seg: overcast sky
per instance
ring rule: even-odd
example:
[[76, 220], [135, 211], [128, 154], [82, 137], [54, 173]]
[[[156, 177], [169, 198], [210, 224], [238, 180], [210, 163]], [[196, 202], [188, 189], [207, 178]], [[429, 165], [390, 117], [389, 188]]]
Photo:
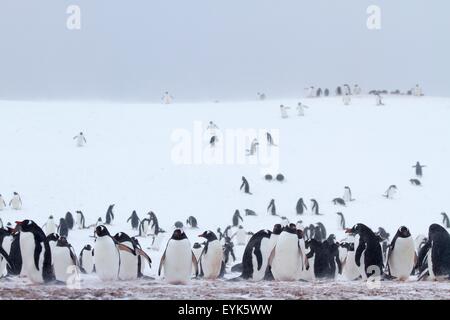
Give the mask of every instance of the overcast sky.
[[[60, 0], [0, 0], [0, 99], [79, 99], [147, 101], [157, 101], [167, 89], [177, 100], [253, 99], [259, 91], [273, 97], [296, 97], [303, 94], [303, 88], [311, 85], [334, 88], [341, 83], [359, 84], [365, 89], [406, 89], [420, 83], [427, 94], [450, 95], [450, 0], [348, 0], [344, 1], [326, 0]], [[81, 30], [67, 30], [67, 7], [72, 4], [79, 5], [81, 12]], [[368, 15], [365, 10], [373, 3], [381, 8], [381, 30], [369, 30], [366, 25]]]

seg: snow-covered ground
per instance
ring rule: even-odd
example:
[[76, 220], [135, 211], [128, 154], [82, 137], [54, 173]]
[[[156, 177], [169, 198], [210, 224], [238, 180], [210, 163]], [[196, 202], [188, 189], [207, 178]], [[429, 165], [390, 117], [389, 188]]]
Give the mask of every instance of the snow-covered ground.
[[[228, 226], [235, 210], [253, 209], [259, 216], [244, 218], [243, 225], [248, 232], [271, 227], [280, 219], [268, 215], [266, 208], [271, 198], [275, 199], [278, 213], [293, 222], [302, 219], [304, 225], [321, 221], [330, 233], [335, 233], [338, 240], [344, 236], [337, 224], [337, 211], [343, 211], [348, 227], [360, 221], [375, 229], [381, 226], [393, 235], [401, 225], [406, 225], [414, 236], [426, 234], [431, 223], [441, 223], [441, 212], [450, 210], [450, 199], [447, 186], [450, 179], [450, 98], [386, 96], [384, 106], [375, 106], [374, 96], [354, 97], [350, 106], [344, 106], [340, 98], [301, 99], [308, 107], [305, 117], [297, 117], [295, 107], [299, 100], [273, 100], [242, 102], [153, 104], [123, 104], [35, 102], [0, 102], [0, 192], [8, 202], [15, 190], [22, 196], [23, 210], [6, 209], [0, 212], [3, 223], [30, 218], [42, 226], [51, 214], [57, 221], [68, 211], [83, 210], [87, 224], [94, 224], [100, 216], [104, 220], [107, 207], [116, 203], [114, 225], [109, 228], [112, 234], [120, 231], [135, 235], [126, 221], [134, 209], [142, 219], [149, 210], [156, 212], [161, 228], [167, 231], [162, 247], [170, 236], [175, 220], [185, 221], [191, 214], [198, 219], [199, 229], [186, 229], [192, 244], [197, 241], [199, 232]], [[201, 280], [192, 284], [198, 297], [212, 287], [223, 289], [210, 291], [209, 298], [261, 297], [270, 298], [339, 298], [339, 291], [349, 292], [347, 298], [363, 298], [372, 294], [360, 283], [297, 283], [288, 285], [273, 283], [246, 284], [220, 281], [213, 283]], [[245, 147], [225, 148], [232, 140], [225, 134], [212, 152], [206, 136], [200, 148], [195, 127], [201, 122], [204, 129], [210, 120], [214, 121], [222, 132], [235, 133], [239, 130], [253, 130], [256, 134], [271, 131], [278, 146], [271, 148], [271, 160], [280, 168], [268, 169], [262, 164], [239, 164], [237, 160], [221, 164], [207, 164], [195, 155], [199, 150], [205, 155], [234, 152], [246, 159], [244, 149], [249, 147], [251, 139], [247, 141]], [[157, 297], [173, 298], [192, 289], [166, 286], [160, 280], [103, 284], [93, 276], [83, 277], [85, 297], [107, 288], [122, 289], [120, 298]], [[399, 291], [412, 298], [449, 297], [450, 282], [436, 284], [410, 282], [403, 284], [384, 282], [378, 297], [394, 298]], [[29, 287], [23, 279], [0, 280], [0, 297], [13, 288], [19, 290], [11, 296], [19, 296], [22, 289], [25, 297], [46, 297], [46, 292], [61, 296], [72, 295], [63, 287]], [[180, 148], [180, 138], [192, 133], [192, 164], [179, 164], [173, 156]], [[310, 212], [296, 217], [295, 208], [298, 197], [303, 197], [309, 207], [309, 199], [317, 198], [323, 216], [313, 216]], [[93, 229], [71, 231], [68, 239], [78, 253], [85, 244], [93, 243]], [[351, 186], [355, 200], [346, 207], [336, 207], [330, 200], [343, 195], [344, 186]], [[411, 185], [408, 179], [415, 178], [413, 166], [418, 161], [425, 165], [421, 188]], [[147, 268], [146, 275], [156, 278], [161, 251], [146, 249], [153, 261], [152, 269]], [[286, 178], [285, 182], [268, 182], [263, 179], [264, 173], [282, 173]], [[392, 183], [400, 189], [395, 199], [388, 200], [381, 196]], [[87, 140], [86, 147], [76, 148], [73, 137], [82, 130]], [[240, 192], [241, 176], [246, 176], [253, 196]], [[280, 118], [279, 104], [290, 106], [289, 119]], [[150, 238], [140, 238], [143, 248], [150, 247]], [[241, 258], [244, 246], [236, 246], [237, 259]], [[352, 293], [356, 285], [359, 294]], [[260, 139], [261, 146], [267, 143]]]

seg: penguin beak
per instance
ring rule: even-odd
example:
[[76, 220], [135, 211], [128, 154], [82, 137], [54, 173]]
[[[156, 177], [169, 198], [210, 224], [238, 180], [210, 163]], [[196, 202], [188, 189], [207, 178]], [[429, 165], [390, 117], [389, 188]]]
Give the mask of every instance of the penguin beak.
[[16, 222], [16, 227], [12, 230], [12, 234], [16, 234], [17, 232], [21, 231], [21, 226], [23, 222], [24, 221], [16, 221], [15, 224]]
[[202, 234], [198, 235], [198, 237], [205, 237], [203, 236], [205, 235]]
[[353, 229], [347, 228], [345, 229], [345, 233], [353, 233], [352, 230]]

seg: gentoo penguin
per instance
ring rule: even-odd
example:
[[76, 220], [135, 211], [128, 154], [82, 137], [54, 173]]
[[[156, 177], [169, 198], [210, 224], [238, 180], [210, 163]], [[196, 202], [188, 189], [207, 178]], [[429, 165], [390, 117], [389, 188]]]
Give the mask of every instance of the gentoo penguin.
[[284, 226], [282, 233], [278, 237], [276, 244], [269, 258], [269, 264], [271, 267], [271, 273], [276, 281], [291, 281], [298, 280], [299, 273], [299, 269], [302, 268], [302, 254], [299, 244], [297, 232], [295, 225]]
[[315, 215], [321, 215], [321, 213], [319, 213], [319, 206], [318, 202], [314, 199], [311, 199], [311, 204], [312, 202], [311, 208], [311, 212]]
[[58, 232], [57, 231], [57, 227], [54, 221], [54, 219], [52, 215], [50, 215], [47, 221], [43, 226], [46, 235], [47, 235]]
[[198, 228], [198, 226], [197, 219], [193, 216], [189, 216], [187, 220], [186, 219], [186, 224], [188, 225], [192, 228]]
[[271, 215], [276, 216], [277, 216], [275, 202], [274, 198], [273, 200], [272, 198], [267, 208], [267, 212], [270, 212]]
[[388, 199], [393, 199], [394, 195], [397, 193], [397, 189], [396, 185], [391, 185], [386, 191], [384, 195], [382, 195]]
[[73, 140], [76, 140], [77, 146], [78, 147], [83, 147], [87, 142], [83, 133], [84, 132], [80, 132], [79, 134], [74, 137], [73, 136]]
[[206, 129], [210, 132], [208, 133], [212, 136], [215, 136], [216, 134], [216, 130], [220, 129], [218, 127], [213, 121], [209, 121], [209, 123]]
[[240, 214], [239, 210], [237, 209], [234, 213], [232, 219], [232, 225], [233, 227], [237, 227], [239, 225], [239, 221], [240, 219], [243, 223], [243, 219], [241, 215]]
[[238, 228], [238, 230], [233, 234], [232, 239], [235, 238], [236, 242], [236, 245], [246, 245], [247, 236], [247, 232], [244, 229], [242, 225], [241, 224]]
[[230, 237], [226, 236], [224, 238], [223, 248], [224, 262], [226, 266], [230, 260], [230, 255], [233, 260], [233, 262], [237, 261], [234, 253], [234, 245]]
[[198, 274], [198, 263], [193, 252], [192, 251], [190, 243], [185, 233], [180, 229], [175, 229], [167, 244], [165, 251], [161, 258], [158, 273], [159, 277], [163, 268], [165, 281], [171, 284], [187, 284], [191, 277], [193, 265], [194, 267], [196, 277]]
[[415, 173], [417, 177], [421, 178], [423, 174], [422, 168], [426, 167], [426, 165], [421, 165], [419, 161], [417, 161], [415, 165], [411, 167], [415, 168]]
[[76, 211], [76, 222], [79, 230], [80, 229], [84, 229], [86, 228], [85, 223], [85, 219], [83, 213], [80, 211]]
[[111, 225], [114, 219], [114, 216], [113, 209], [115, 205], [116, 204], [111, 204], [108, 208], [107, 210], [105, 222], [105, 225]]
[[15, 230], [20, 232], [20, 249], [22, 264], [22, 273], [31, 281], [34, 283], [43, 283], [51, 281], [55, 279], [54, 271], [52, 265], [52, 259], [50, 247], [45, 235], [41, 228], [32, 220], [24, 220], [22, 221], [17, 221]]
[[306, 209], [307, 211], [307, 207], [304, 202], [303, 198], [300, 198], [297, 203], [296, 208], [296, 213], [300, 215], [302, 215], [303, 214]]
[[150, 268], [151, 268], [151, 264], [152, 262], [149, 256], [142, 250], [142, 246], [141, 246], [137, 237], [131, 237], [135, 250], [138, 254], [138, 278], [142, 278], [145, 277], [144, 273], [146, 265], [144, 259], [148, 262]]
[[355, 240], [357, 240], [355, 243], [355, 262], [359, 269], [363, 280], [365, 280], [374, 273], [373, 267], [378, 267], [379, 275], [381, 275], [383, 271], [384, 267], [383, 262], [383, 255], [381, 247], [379, 243], [379, 239], [371, 229], [364, 224], [358, 223], [350, 229], [347, 229], [346, 232], [355, 235]]
[[442, 278], [440, 277], [448, 279], [450, 276], [450, 236], [448, 232], [441, 226], [437, 224], [432, 224], [429, 228], [429, 232], [428, 236], [429, 242], [429, 248], [427, 256], [428, 270], [431, 279], [435, 280]]
[[442, 217], [442, 223], [445, 228], [450, 228], [450, 222], [449, 218], [445, 212], [443, 212], [441, 213]]
[[68, 237], [69, 229], [66, 222], [64, 218], [60, 218], [60, 219], [57, 231], [61, 237], [65, 237], [66, 238]]
[[74, 226], [74, 219], [71, 213], [72, 212], [67, 212], [65, 216], [65, 218], [67, 225], [70, 231], [71, 230], [72, 230]]
[[139, 226], [139, 232], [138, 236], [141, 237], [146, 237], [148, 232], [149, 226], [151, 222], [149, 218], [145, 218], [141, 220]]
[[210, 139], [209, 143], [211, 147], [214, 147], [216, 143], [219, 140], [217, 136], [212, 136]]
[[260, 230], [251, 237], [246, 246], [242, 259], [242, 273], [240, 277], [245, 280], [260, 281], [264, 279], [268, 265], [269, 256], [273, 249], [270, 239], [272, 232], [268, 230]]
[[212, 231], [206, 231], [198, 236], [206, 239], [204, 247], [199, 260], [200, 268], [200, 274], [206, 279], [214, 280], [219, 276], [221, 269], [222, 264], [223, 256], [222, 246], [216, 236]]
[[0, 211], [4, 209], [6, 207], [6, 203], [4, 199], [0, 193]]
[[266, 136], [268, 145], [271, 146], [276, 146], [276, 144], [274, 143], [272, 135], [268, 132], [266, 132]]
[[8, 228], [8, 230], [12, 237], [12, 240], [10, 248], [9, 256], [11, 263], [11, 265], [7, 264], [7, 270], [8, 274], [13, 275], [20, 275], [22, 270], [22, 258], [20, 246], [20, 232], [17, 232], [18, 230]]
[[417, 186], [421, 186], [421, 182], [417, 179], [411, 179], [409, 180], [411, 184]]
[[76, 276], [78, 273], [78, 265], [77, 258], [73, 250], [73, 248], [67, 241], [66, 237], [60, 237], [57, 242], [52, 254], [53, 263], [55, 275], [57, 281], [66, 282], [70, 276], [71, 278], [75, 272]]
[[114, 237], [115, 242], [127, 247], [131, 250], [124, 251], [126, 250], [119, 250], [120, 259], [119, 276], [119, 280], [133, 280], [137, 279], [138, 275], [138, 257], [136, 253], [132, 239], [125, 233], [119, 231]]
[[291, 108], [290, 107], [282, 105], [280, 105], [281, 118], [284, 119], [288, 118], [288, 115], [287, 110]]
[[258, 146], [259, 146], [259, 143], [257, 139], [256, 138], [252, 140], [250, 147], [250, 149], [246, 149], [246, 155], [249, 156], [256, 154]]
[[334, 198], [332, 201], [334, 205], [337, 205], [346, 206], [346, 204], [344, 200], [345, 199], [339, 198]]
[[180, 221], [176, 221], [174, 224], [175, 229], [180, 229], [184, 228], [184, 226], [182, 222]]
[[135, 210], [134, 209], [131, 215], [127, 220], [127, 224], [131, 219], [131, 226], [133, 230], [137, 230], [139, 226], [140, 222], [140, 220]]
[[257, 216], [256, 212], [252, 210], [248, 209], [245, 209], [245, 215], [248, 216]]
[[13, 261], [10, 259], [11, 247], [13, 241], [13, 237], [9, 230], [2, 228], [0, 228], [0, 279], [8, 274], [8, 268], [14, 267], [13, 266]]
[[277, 174], [276, 176], [276, 180], [280, 182], [282, 182], [286, 179], [285, 178], [283, 174]]
[[313, 227], [314, 229], [314, 234], [312, 238], [320, 242], [321, 242], [327, 238], [327, 234], [325, 226], [320, 222], [319, 222]]
[[380, 241], [384, 258], [386, 259], [387, 250], [389, 246], [389, 240], [390, 234], [386, 232], [384, 228], [380, 227], [379, 227], [377, 232], [375, 234], [379, 237], [379, 241]]
[[159, 223], [155, 213], [152, 211], [151, 210], [148, 214], [150, 222], [148, 233], [149, 234], [153, 236], [155, 236], [160, 232]]
[[93, 259], [94, 254], [92, 246], [89, 244], [84, 246], [80, 253], [79, 258], [79, 263], [80, 271], [83, 273], [89, 274], [94, 272], [94, 257]]
[[242, 183], [240, 187], [240, 189], [241, 191], [244, 187], [244, 193], [252, 195], [251, 194], [249, 184], [247, 180], [243, 175], [242, 177]]
[[19, 194], [16, 192], [13, 193], [13, 198], [10, 200], [9, 205], [12, 209], [16, 210], [20, 210], [22, 207], [22, 201]]
[[302, 116], [306, 115], [304, 114], [304, 110], [305, 108], [309, 108], [309, 107], [305, 105], [300, 102], [299, 102], [297, 106], [297, 114], [298, 116]]
[[114, 239], [110, 234], [108, 230], [104, 225], [96, 226], [95, 233], [96, 238], [94, 246], [94, 262], [96, 273], [101, 280], [106, 281], [117, 280], [119, 275], [120, 261], [120, 257], [119, 250], [116, 245], [116, 241]]
[[[306, 256], [308, 260], [314, 258], [313, 266], [314, 274], [315, 278], [334, 278], [336, 274], [336, 268], [335, 263], [336, 253], [332, 254], [330, 248], [327, 244], [327, 241], [321, 242], [314, 239], [306, 241], [306, 248], [310, 250]], [[340, 267], [340, 260], [339, 265]]]
[[402, 281], [407, 280], [410, 276], [416, 262], [417, 257], [415, 249], [414, 242], [410, 233], [407, 227], [403, 226], [398, 229], [398, 230], [391, 243], [388, 250], [387, 259], [387, 268], [390, 275]]
[[[47, 243], [48, 242], [49, 244], [50, 250], [53, 254], [53, 251], [56, 246], [58, 239], [59, 241], [60, 236], [56, 233], [52, 233], [46, 236]], [[52, 263], [54, 262], [52, 259]]]
[[346, 249], [346, 254], [344, 259], [342, 263], [342, 274], [344, 278], [350, 281], [356, 280], [360, 277], [361, 277], [359, 269], [355, 262], [355, 246], [354, 242], [344, 242], [340, 244], [340, 246]]
[[352, 198], [352, 193], [350, 187], [346, 186], [344, 188], [344, 192], [343, 199], [344, 201], [349, 202], [356, 200]]
[[266, 174], [264, 177], [265, 180], [268, 181], [272, 181], [273, 180], [273, 176], [270, 174]]
[[336, 213], [338, 216], [338, 228], [341, 230], [345, 230], [346, 228], [345, 220], [344, 216], [342, 212], [338, 212]]

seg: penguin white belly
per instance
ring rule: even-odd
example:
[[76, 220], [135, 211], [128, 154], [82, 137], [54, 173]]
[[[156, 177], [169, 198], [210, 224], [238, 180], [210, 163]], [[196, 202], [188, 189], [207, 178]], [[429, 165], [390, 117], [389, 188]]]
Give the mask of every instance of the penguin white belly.
[[137, 254], [136, 256], [131, 253], [124, 251], [120, 251], [120, 260], [119, 279], [122, 280], [132, 280], [137, 279], [138, 265], [138, 258]]
[[391, 275], [397, 278], [402, 281], [406, 280], [409, 278], [414, 266], [415, 254], [414, 242], [412, 238], [408, 236], [408, 238], [396, 238], [394, 249], [390, 255], [389, 262], [389, 266]]
[[253, 249], [252, 256], [252, 261], [253, 271], [252, 278], [249, 280], [256, 281], [260, 281], [264, 279], [265, 275], [268, 265], [268, 259], [273, 249], [272, 242], [270, 238], [265, 238], [261, 240], [260, 249], [262, 258], [262, 262], [261, 267], [258, 271], [258, 265], [256, 255], [255, 256], [254, 251]]
[[345, 202], [350, 202], [351, 200], [350, 192], [347, 190], [345, 190], [344, 193], [343, 198]]
[[304, 116], [304, 111], [303, 107], [299, 107], [297, 108], [298, 112], [298, 116]]
[[314, 256], [308, 260], [309, 267], [307, 271], [306, 268], [300, 271], [300, 274], [299, 279], [307, 281], [315, 281], [314, 266], [315, 259]]
[[185, 240], [178, 240], [180, 241], [170, 240], [170, 241], [165, 254], [165, 259], [163, 267], [164, 271], [164, 276], [167, 283], [174, 284], [187, 284], [191, 278], [192, 270], [192, 254], [191, 247], [189, 242], [186, 238]]
[[82, 229], [83, 226], [82, 219], [81, 215], [77, 214], [76, 223], [79, 229]]
[[219, 276], [221, 268], [223, 257], [223, 252], [221, 244], [217, 239], [208, 243], [208, 248], [207, 253], [202, 254], [201, 259], [201, 264], [205, 280], [206, 279], [215, 279]]
[[20, 232], [20, 247], [22, 259], [22, 267], [21, 274], [25, 275], [28, 279], [34, 283], [43, 283], [44, 281], [42, 273], [43, 265], [44, 246], [42, 244], [42, 250], [40, 254], [38, 263], [39, 271], [36, 267], [34, 258], [35, 244], [35, 240], [33, 234], [29, 232]]
[[1, 197], [0, 200], [0, 211], [4, 209], [5, 207], [5, 203], [3, 199]]
[[[200, 256], [203, 250], [203, 247], [200, 248], [192, 249], [193, 254], [194, 252], [194, 256], [195, 256], [197, 261], [200, 261]], [[193, 268], [192, 273], [192, 275], [195, 276], [195, 271]]]
[[358, 269], [359, 273], [361, 276], [363, 280], [367, 280], [367, 277], [365, 265], [364, 261], [365, 257], [365, 249], [364, 249], [361, 255], [360, 260], [360, 264], [359, 268], [356, 264], [356, 262], [354, 259], [355, 263], [355, 264]]
[[22, 204], [19, 198], [15, 197], [11, 200], [11, 205], [12, 209], [19, 210], [21, 209], [22, 205]]
[[88, 274], [92, 273], [94, 269], [94, 263], [92, 253], [93, 252], [84, 250], [82, 256], [82, 266], [83, 268], [86, 272]]
[[119, 253], [114, 242], [113, 242], [112, 238], [106, 236], [104, 237], [98, 237], [95, 243], [94, 248], [94, 263], [96, 268], [96, 272], [99, 278], [104, 281], [118, 280], [119, 266]]
[[47, 222], [45, 230], [45, 234], [48, 235], [52, 233], [56, 233], [56, 226], [54, 222]]
[[146, 237], [148, 232], [149, 224], [147, 221], [144, 221], [141, 225], [141, 236]]
[[152, 246], [152, 249], [158, 251], [160, 250], [161, 245], [163, 242], [164, 236], [165, 238], [164, 233], [158, 233], [158, 234], [154, 239]]
[[436, 275], [435, 275], [433, 270], [432, 255], [432, 246], [431, 246], [427, 254], [427, 259], [429, 275], [430, 280], [436, 280]]
[[69, 277], [73, 274], [73, 269], [74, 265], [72, 260], [70, 256], [70, 249], [67, 247], [55, 247], [52, 253], [53, 263], [55, 274], [56, 280], [66, 282]]
[[301, 262], [299, 253], [298, 242], [298, 238], [296, 234], [290, 234], [282, 233], [279, 237], [277, 243], [275, 247], [275, 253], [272, 262], [272, 266], [271, 270], [275, 280], [280, 281], [290, 281], [297, 280], [296, 278], [298, 275], [298, 270], [301, 266]]
[[356, 280], [361, 275], [358, 267], [355, 262], [355, 251], [348, 251], [346, 257], [345, 263], [343, 266], [342, 275], [343, 273], [344, 278], [350, 281]]
[[78, 136], [76, 142], [77, 140], [77, 146], [80, 147], [84, 146], [85, 142], [83, 137], [82, 136]]
[[[10, 254], [10, 250], [12, 242], [12, 240], [13, 240], [11, 236], [8, 236], [4, 237], [3, 241], [0, 245], [5, 251], [8, 255]], [[7, 264], [6, 259], [0, 256], [0, 278], [7, 275]]]
[[238, 231], [236, 234], [236, 245], [245, 245], [247, 241], [247, 235], [245, 231]]

